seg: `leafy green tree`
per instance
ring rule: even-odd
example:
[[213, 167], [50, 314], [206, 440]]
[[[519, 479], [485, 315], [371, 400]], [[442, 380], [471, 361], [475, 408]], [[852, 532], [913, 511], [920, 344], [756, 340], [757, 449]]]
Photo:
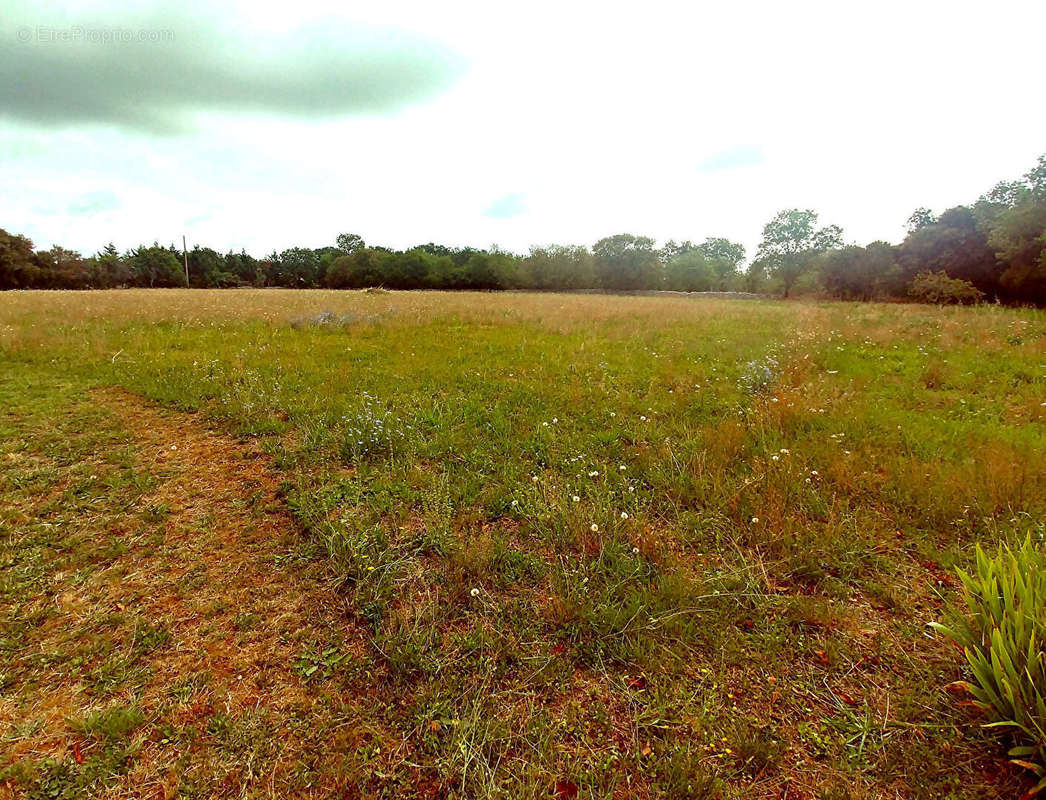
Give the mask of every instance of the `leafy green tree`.
[[87, 285], [91, 288], [109, 288], [128, 285], [131, 279], [130, 271], [114, 244], [110, 242], [91, 259], [87, 263]]
[[716, 271], [706, 257], [698, 248], [683, 251], [676, 255], [664, 266], [664, 287], [669, 290], [691, 292], [708, 291], [712, 288], [717, 276]]
[[674, 240], [667, 240], [657, 252], [660, 262], [665, 266], [674, 259], [679, 256], [697, 249], [697, 246], [688, 240], [677, 242]]
[[832, 225], [821, 228], [817, 227], [818, 215], [813, 210], [790, 209], [779, 212], [764, 228], [756, 260], [763, 266], [768, 274], [782, 284], [784, 297], [788, 297], [797, 280], [810, 268], [816, 256], [831, 248], [839, 246], [842, 238], [842, 231], [838, 226]]
[[867, 300], [893, 292], [898, 294], [903, 288], [903, 280], [899, 279], [899, 270], [896, 265], [893, 245], [877, 240], [866, 247], [850, 246], [827, 251], [821, 258], [821, 276], [827, 290], [833, 295], [847, 299]]
[[320, 277], [320, 260], [315, 251], [309, 248], [295, 247], [282, 251], [279, 256], [279, 273], [281, 282], [279, 285], [301, 288], [309, 288], [318, 286]]
[[717, 237], [710, 237], [697, 247], [708, 260], [721, 260], [729, 264], [733, 271], [738, 271], [745, 259], [745, 246], [725, 238]]
[[352, 255], [367, 246], [362, 237], [357, 234], [351, 233], [341, 233], [336, 238], [336, 247], [343, 254]]
[[235, 277], [239, 285], [252, 285], [258, 287], [265, 286], [264, 268], [261, 262], [241, 249], [240, 253], [235, 253], [231, 251], [225, 255], [226, 270]]
[[593, 288], [596, 283], [594, 257], [585, 246], [571, 246], [551, 245], [544, 247], [533, 247], [521, 266], [521, 281], [523, 288], [531, 288], [541, 290], [564, 290]]
[[397, 289], [411, 289], [426, 288], [436, 283], [437, 273], [450, 267], [450, 259], [441, 259], [420, 248], [414, 248], [405, 252], [392, 253], [387, 256], [384, 262], [384, 276], [381, 285]]
[[365, 288], [383, 285], [385, 278], [385, 262], [389, 255], [386, 251], [374, 248], [363, 248], [350, 255], [341, 256], [334, 261], [325, 276], [325, 284], [331, 289]]
[[733, 290], [739, 285], [741, 278], [741, 267], [745, 258], [745, 249], [743, 245], [720, 237], [708, 237], [698, 248], [708, 262], [715, 276], [712, 288], [719, 291]]
[[37, 252], [36, 258], [42, 274], [46, 279], [47, 288], [72, 289], [85, 288], [88, 284], [88, 272], [86, 263], [80, 253], [55, 245], [50, 250]]
[[225, 259], [221, 254], [210, 248], [197, 246], [187, 254], [190, 280], [190, 286], [198, 288], [223, 288], [237, 285], [238, 281], [237, 276], [228, 270]]
[[184, 286], [185, 282], [182, 262], [173, 246], [167, 249], [155, 243], [149, 247], [143, 246], [131, 252], [127, 258], [134, 283], [139, 286], [146, 286], [152, 288]]
[[936, 224], [937, 218], [930, 209], [923, 207], [919, 207], [913, 212], [908, 219], [906, 225], [906, 229], [909, 234], [931, 225]]
[[10, 233], [0, 228], [0, 289], [13, 289], [28, 288], [35, 285], [39, 277], [40, 269], [35, 258], [32, 241], [24, 236]]
[[911, 278], [917, 273], [945, 271], [951, 278], [968, 281], [982, 291], [993, 295], [999, 289], [996, 257], [972, 209], [965, 206], [958, 206], [942, 213], [935, 223], [920, 228], [910, 233], [898, 250], [898, 263]]
[[512, 271], [513, 263], [512, 257], [506, 254], [497, 252], [475, 252], [469, 256], [460, 273], [461, 287], [476, 290], [493, 290], [505, 287], [507, 275]]
[[656, 289], [661, 285], [661, 265], [653, 238], [623, 234], [618, 234], [600, 240], [591, 248], [596, 259], [597, 276], [603, 288], [617, 290]]
[[1005, 265], [1000, 277], [1000, 285], [1009, 297], [1042, 304], [1046, 302], [1046, 200], [1038, 201], [1031, 197], [1026, 201], [1003, 212], [995, 220], [987, 241], [1001, 263]]

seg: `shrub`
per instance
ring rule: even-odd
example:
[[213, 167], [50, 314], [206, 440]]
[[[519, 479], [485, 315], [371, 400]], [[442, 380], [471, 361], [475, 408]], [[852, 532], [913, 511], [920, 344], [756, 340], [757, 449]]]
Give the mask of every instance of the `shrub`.
[[973, 676], [973, 682], [960, 684], [974, 697], [974, 703], [991, 717], [988, 727], [1012, 727], [1024, 741], [1008, 752], [1015, 763], [1032, 770], [1040, 779], [1033, 793], [1046, 788], [1046, 653], [1041, 649], [1046, 637], [1046, 553], [1031, 544], [1030, 536], [1016, 552], [1004, 547], [992, 558], [978, 546], [974, 571], [970, 575], [960, 570], [965, 606], [951, 627], [933, 624], [962, 647]]
[[968, 281], [949, 277], [944, 270], [937, 272], [927, 271], [919, 274], [914, 278], [908, 288], [908, 295], [920, 302], [936, 304], [976, 304], [983, 300], [984, 294]]

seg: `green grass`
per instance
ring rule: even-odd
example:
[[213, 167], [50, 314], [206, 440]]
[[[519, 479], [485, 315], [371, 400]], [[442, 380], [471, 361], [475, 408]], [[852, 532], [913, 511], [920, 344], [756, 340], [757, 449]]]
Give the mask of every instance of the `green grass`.
[[[1024, 777], [998, 764], [1006, 746], [942, 690], [964, 674], [961, 656], [927, 629], [954, 591], [953, 566], [970, 564], [975, 543], [1015, 542], [1046, 530], [1046, 316], [1036, 311], [568, 296], [238, 292], [15, 293], [0, 296], [0, 393], [10, 409], [0, 420], [1, 498], [19, 501], [21, 516], [5, 518], [4, 584], [6, 653], [23, 653], [22, 635], [50, 612], [32, 602], [55, 571], [133, 568], [134, 551], [77, 541], [76, 526], [49, 524], [72, 514], [118, 515], [133, 507], [143, 537], [172, 514], [164, 499], [135, 506], [158, 478], [133, 469], [134, 445], [102, 411], [70, 410], [92, 386], [119, 386], [247, 440], [258, 439], [306, 536], [276, 556], [273, 569], [296, 569], [320, 559], [365, 637], [365, 652], [351, 651], [318, 628], [291, 665], [308, 692], [369, 698], [348, 721], [329, 711], [302, 711], [291, 724], [338, 730], [320, 763], [297, 763], [297, 788], [354, 785], [366, 796], [539, 797], [552, 795], [557, 781], [576, 784], [581, 797], [814, 797], [1008, 797]], [[91, 642], [92, 685], [133, 705], [145, 658], [173, 645], [162, 621], [127, 618]], [[279, 720], [222, 711], [199, 731], [233, 766], [277, 757], [258, 738]], [[292, 319], [328, 308], [358, 313], [368, 321], [345, 327], [295, 326]], [[34, 693], [33, 670], [58, 669], [70, 650], [20, 668], [13, 691], [24, 699]], [[270, 622], [233, 607], [237, 636]], [[85, 453], [108, 452], [106, 471], [80, 467]], [[171, 696], [190, 698], [200, 687], [185, 676]], [[245, 494], [239, 506], [248, 519], [265, 500]], [[165, 724], [161, 714], [139, 722], [153, 732]], [[131, 769], [132, 749], [113, 774]], [[260, 778], [247, 792], [267, 797]]]

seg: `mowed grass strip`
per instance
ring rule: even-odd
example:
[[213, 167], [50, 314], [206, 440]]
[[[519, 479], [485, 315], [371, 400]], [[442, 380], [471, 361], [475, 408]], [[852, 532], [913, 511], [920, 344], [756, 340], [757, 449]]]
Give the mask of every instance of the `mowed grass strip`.
[[[120, 696], [120, 715], [77, 723], [81, 732], [114, 728], [139, 749], [102, 766], [89, 785], [129, 794], [163, 778], [183, 796], [355, 793], [361, 796], [582, 797], [1010, 797], [1024, 778], [1003, 763], [1004, 746], [942, 688], [962, 675], [961, 656], [926, 628], [954, 590], [953, 566], [968, 563], [974, 543], [1043, 536], [1046, 465], [1046, 318], [1038, 311], [585, 296], [316, 292], [137, 292], [0, 295], [0, 348], [11, 373], [12, 430], [62, 425], [75, 416], [48, 390], [35, 406], [35, 385], [64, 385], [67, 397], [97, 386], [117, 386], [184, 411], [174, 430], [217, 426], [243, 442], [222, 444], [223, 457], [186, 458], [184, 477], [166, 494], [97, 497], [98, 512], [164, 520], [190, 506], [199, 530], [242, 530], [260, 506], [288, 510], [301, 535], [260, 528], [253, 542], [272, 556], [251, 562], [250, 583], [281, 576], [260, 593], [290, 607], [317, 593], [321, 573], [334, 610], [280, 651], [284, 680], [251, 695], [272, 717], [247, 724], [236, 700], [195, 741], [240, 743], [204, 752], [187, 746], [177, 763], [150, 756], [166, 736], [147, 687], [192, 679], [188, 669], [159, 670]], [[19, 499], [18, 541], [44, 523], [51, 507], [34, 482], [67, 480], [61, 465], [32, 466], [16, 457], [3, 491]], [[125, 436], [128, 458], [152, 452], [127, 400], [97, 394]], [[206, 578], [181, 593], [198, 603], [245, 566], [216, 544]], [[230, 452], [244, 455], [268, 493], [236, 481], [223, 493], [193, 491], [196, 469], [205, 488], [227, 472]], [[332, 734], [315, 753], [260, 744], [297, 725]], [[245, 610], [240, 598], [232, 624], [271, 629], [277, 609]], [[153, 556], [134, 549], [118, 557], [131, 577]], [[12, 432], [11, 452], [35, 452], [40, 436]], [[62, 753], [50, 756], [81, 782], [85, 765]], [[40, 551], [37, 570], [62, 570], [50, 551]], [[214, 780], [218, 762], [233, 776], [226, 787]], [[25, 604], [39, 600], [39, 587], [23, 589]]]

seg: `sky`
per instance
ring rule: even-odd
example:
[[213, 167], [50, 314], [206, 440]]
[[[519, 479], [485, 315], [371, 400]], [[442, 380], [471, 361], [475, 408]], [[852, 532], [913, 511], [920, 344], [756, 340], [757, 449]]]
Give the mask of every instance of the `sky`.
[[677, 240], [724, 236], [744, 243], [753, 254], [763, 225], [781, 208], [812, 208], [856, 243], [903, 238], [905, 221], [916, 207], [944, 208], [974, 200], [999, 180], [1019, 177], [1046, 151], [1046, 111], [1041, 54], [1046, 2], [912, 0], [875, 2], [544, 2], [320, 1], [145, 4], [6, 0], [0, 14], [0, 228], [30, 236], [38, 248], [58, 244], [91, 254], [112, 240], [121, 250], [157, 240], [264, 254], [290, 246], [330, 246], [339, 232], [357, 232], [369, 243], [401, 248], [428, 242], [525, 251], [532, 245], [590, 243], [621, 232]]

